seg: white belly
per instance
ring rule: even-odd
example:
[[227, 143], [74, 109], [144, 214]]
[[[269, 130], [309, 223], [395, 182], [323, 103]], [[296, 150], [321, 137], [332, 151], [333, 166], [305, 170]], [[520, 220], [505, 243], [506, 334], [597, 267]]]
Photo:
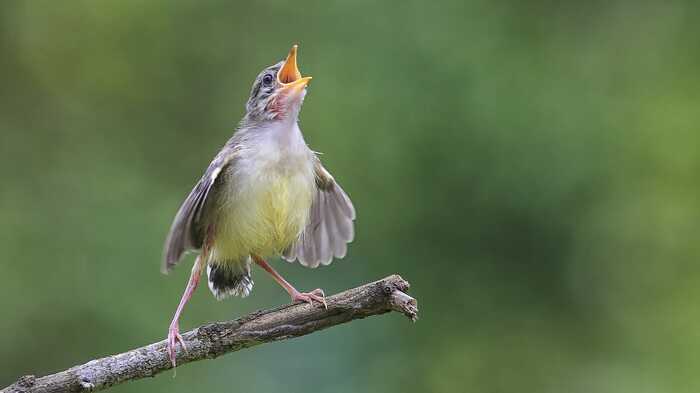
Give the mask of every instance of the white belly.
[[233, 169], [224, 174], [230, 178], [226, 183], [230, 185], [224, 192], [226, 201], [218, 215], [212, 252], [212, 259], [219, 261], [240, 261], [252, 253], [262, 256], [279, 255], [298, 238], [307, 223], [315, 189], [313, 169], [312, 153], [306, 146], [299, 132], [300, 145], [297, 141], [280, 141], [274, 136], [263, 138], [244, 151]]

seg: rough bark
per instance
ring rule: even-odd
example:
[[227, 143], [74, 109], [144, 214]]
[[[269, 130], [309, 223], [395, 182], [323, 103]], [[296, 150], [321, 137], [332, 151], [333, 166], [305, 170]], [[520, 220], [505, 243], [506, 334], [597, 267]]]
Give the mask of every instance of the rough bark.
[[[381, 280], [345, 291], [327, 298], [328, 308], [317, 305], [299, 304], [287, 305], [268, 310], [258, 311], [235, 320], [204, 325], [182, 334], [188, 349], [186, 353], [178, 346], [177, 361], [178, 367], [190, 362], [210, 358], [215, 358], [224, 354], [261, 344], [306, 335], [322, 329], [354, 320], [395, 311], [402, 313], [415, 322], [418, 312], [416, 300], [406, 294], [410, 284], [397, 275], [392, 275]], [[171, 368], [166, 349], [166, 340], [155, 343], [126, 352], [94, 360], [51, 375], [40, 377], [29, 375], [21, 377], [17, 382], [3, 389], [0, 393], [37, 392], [82, 392], [102, 390], [121, 383], [153, 376]]]

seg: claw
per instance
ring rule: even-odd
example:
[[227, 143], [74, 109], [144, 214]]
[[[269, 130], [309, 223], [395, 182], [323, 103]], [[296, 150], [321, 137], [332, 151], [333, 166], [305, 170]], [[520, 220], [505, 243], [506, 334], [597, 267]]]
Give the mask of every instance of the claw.
[[176, 336], [177, 341], [181, 344], [182, 347], [186, 354], [189, 354], [189, 352], [184, 340], [182, 336], [178, 333]]
[[179, 332], [179, 326], [175, 325], [171, 325], [168, 331], [167, 344], [167, 350], [171, 363], [174, 369], [176, 366], [176, 348], [179, 341], [185, 353], [189, 353], [187, 347], [183, 338]]
[[323, 305], [325, 309], [328, 309], [327, 303], [325, 299], [325, 295], [323, 290], [319, 288], [307, 293], [297, 292], [292, 295], [292, 302], [300, 301], [308, 303], [313, 306], [313, 302], [315, 301]]

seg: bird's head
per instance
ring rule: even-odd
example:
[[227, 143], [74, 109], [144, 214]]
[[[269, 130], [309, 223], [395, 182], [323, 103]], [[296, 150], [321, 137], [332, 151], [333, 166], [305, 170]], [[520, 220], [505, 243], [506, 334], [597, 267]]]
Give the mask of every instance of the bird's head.
[[297, 65], [296, 59], [298, 46], [294, 44], [285, 60], [264, 69], [257, 77], [252, 87], [250, 96], [246, 104], [247, 118], [253, 121], [278, 120], [289, 119], [295, 121], [297, 117], [306, 93], [306, 87], [312, 77], [302, 77]]

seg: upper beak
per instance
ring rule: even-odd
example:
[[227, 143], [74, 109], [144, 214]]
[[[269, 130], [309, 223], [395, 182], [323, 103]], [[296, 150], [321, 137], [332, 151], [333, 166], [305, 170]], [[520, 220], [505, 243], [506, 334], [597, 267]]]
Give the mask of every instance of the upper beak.
[[300, 90], [306, 86], [312, 78], [310, 77], [302, 77], [302, 76], [297, 66], [297, 60], [296, 62], [298, 45], [295, 44], [291, 49], [283, 65], [277, 75], [278, 82], [282, 85], [282, 89], [287, 90], [287, 89]]

